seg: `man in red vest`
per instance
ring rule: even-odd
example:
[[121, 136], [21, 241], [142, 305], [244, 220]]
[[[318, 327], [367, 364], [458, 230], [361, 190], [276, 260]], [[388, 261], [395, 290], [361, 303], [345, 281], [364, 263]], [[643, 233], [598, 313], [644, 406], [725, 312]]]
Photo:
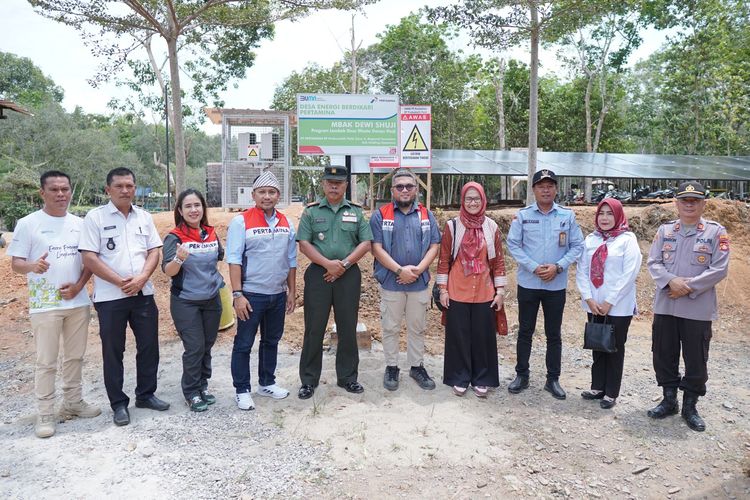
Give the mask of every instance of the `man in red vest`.
[[418, 185], [416, 176], [408, 169], [400, 169], [394, 173], [392, 180], [392, 201], [373, 213], [370, 224], [373, 234], [374, 275], [380, 284], [382, 341], [386, 364], [383, 384], [386, 389], [395, 391], [399, 384], [399, 339], [402, 320], [406, 317], [407, 335], [407, 360], [410, 367], [410, 375], [422, 389], [431, 390], [436, 387], [423, 365], [424, 349], [424, 334], [426, 327], [426, 313], [430, 300], [429, 283], [430, 279], [429, 266], [438, 254], [441, 237], [435, 216], [417, 201]]
[[261, 330], [259, 349], [257, 394], [275, 399], [284, 399], [290, 392], [276, 384], [275, 374], [278, 346], [284, 330], [285, 314], [291, 313], [295, 306], [296, 255], [295, 232], [292, 223], [275, 208], [280, 198], [280, 185], [272, 172], [266, 170], [255, 180], [253, 186], [253, 197], [255, 205], [233, 219], [228, 229], [227, 242], [227, 262], [230, 268], [230, 279], [233, 291], [233, 306], [238, 318], [238, 325], [232, 352], [231, 369], [238, 408], [242, 410], [251, 410], [256, 407], [251, 395], [250, 372], [250, 354], [259, 326]]

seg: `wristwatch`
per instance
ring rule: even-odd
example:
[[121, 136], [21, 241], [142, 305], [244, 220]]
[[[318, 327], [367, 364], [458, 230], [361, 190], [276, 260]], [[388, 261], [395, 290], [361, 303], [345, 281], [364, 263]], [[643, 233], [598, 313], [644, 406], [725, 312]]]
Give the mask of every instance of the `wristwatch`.
[[563, 271], [563, 267], [558, 264], [556, 264], [556, 270], [557, 274], [561, 274]]
[[342, 263], [344, 268], [348, 270], [351, 266], [352, 265], [349, 260], [344, 260]]
[[402, 267], [399, 267], [395, 272], [396, 275], [399, 276], [400, 276], [400, 275], [402, 271]]
[[243, 296], [243, 294], [241, 290], [236, 290], [232, 292], [232, 298], [235, 299]]

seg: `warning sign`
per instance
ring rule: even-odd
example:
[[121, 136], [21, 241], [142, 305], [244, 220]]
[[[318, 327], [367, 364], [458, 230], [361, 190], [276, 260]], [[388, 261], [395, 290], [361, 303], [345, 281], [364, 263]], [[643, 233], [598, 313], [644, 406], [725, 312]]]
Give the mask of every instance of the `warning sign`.
[[405, 105], [400, 107], [400, 166], [405, 167], [412, 167], [431, 168], [431, 105]]
[[248, 148], [248, 161], [258, 161], [260, 156], [260, 145], [255, 144], [257, 145], [249, 145]]
[[403, 151], [417, 151], [421, 152], [428, 151], [428, 149], [422, 136], [417, 125], [414, 126], [403, 148]]

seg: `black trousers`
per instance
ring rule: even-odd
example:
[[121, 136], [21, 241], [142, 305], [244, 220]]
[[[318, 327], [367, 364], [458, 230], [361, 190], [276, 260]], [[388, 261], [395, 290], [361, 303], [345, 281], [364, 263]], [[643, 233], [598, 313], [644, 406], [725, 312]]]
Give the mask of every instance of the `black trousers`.
[[157, 375], [159, 359], [158, 330], [158, 311], [153, 295], [144, 295], [140, 292], [134, 296], [115, 300], [95, 303], [95, 308], [98, 313], [100, 336], [102, 342], [103, 372], [105, 386], [111, 407], [128, 406], [130, 399], [123, 391], [124, 372], [123, 362], [126, 340], [126, 328], [129, 323], [136, 339], [136, 350], [137, 384], [135, 390], [136, 399], [146, 399], [155, 393], [157, 386]]
[[[705, 395], [708, 376], [707, 366], [710, 342], [712, 335], [712, 322], [686, 319], [668, 315], [655, 314], [652, 326], [652, 344], [653, 364], [658, 385], [667, 388], [678, 388], [701, 396]], [[685, 366], [685, 375], [681, 377], [679, 371], [679, 359], [681, 350]]]
[[312, 263], [305, 272], [304, 281], [304, 313], [305, 329], [299, 369], [300, 379], [303, 385], [318, 386], [322, 368], [322, 344], [331, 309], [333, 306], [338, 342], [336, 353], [336, 364], [337, 382], [342, 384], [357, 381], [359, 357], [356, 335], [356, 329], [361, 288], [361, 273], [358, 266], [354, 265], [339, 278], [332, 283], [324, 281], [325, 268]]
[[491, 302], [479, 303], [467, 303], [450, 300], [449, 308], [446, 314], [444, 370], [443, 381], [445, 385], [464, 387], [472, 386], [499, 387], [499, 381], [496, 328], [494, 318], [495, 311], [489, 307]]
[[170, 311], [178, 334], [182, 341], [184, 349], [182, 357], [183, 371], [181, 381], [182, 392], [186, 399], [199, 394], [201, 390], [206, 390], [212, 373], [211, 350], [217, 338], [219, 325], [222, 312], [222, 306], [219, 294], [210, 299], [200, 301], [183, 299], [173, 294], [170, 298]]
[[519, 323], [519, 330], [517, 342], [517, 358], [516, 373], [525, 377], [530, 375], [529, 365], [532, 343], [532, 338], [535, 331], [539, 306], [542, 306], [544, 317], [544, 325], [547, 343], [546, 350], [547, 379], [557, 380], [561, 372], [561, 353], [562, 349], [561, 332], [562, 317], [566, 299], [566, 289], [552, 291], [537, 289], [529, 289], [519, 286], [517, 290]]
[[625, 353], [625, 345], [630, 324], [633, 316], [595, 316], [588, 312], [588, 320], [597, 323], [605, 323], [612, 324], [614, 329], [617, 352], [609, 353], [598, 351], [592, 351], [593, 363], [591, 369], [592, 380], [591, 385], [591, 390], [603, 391], [607, 397], [615, 398], [619, 397], [623, 373]]

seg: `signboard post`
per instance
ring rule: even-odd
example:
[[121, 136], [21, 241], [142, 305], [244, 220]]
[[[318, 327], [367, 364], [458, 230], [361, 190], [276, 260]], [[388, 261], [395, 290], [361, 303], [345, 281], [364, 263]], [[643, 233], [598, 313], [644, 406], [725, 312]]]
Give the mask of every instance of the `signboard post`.
[[400, 166], [407, 168], [427, 168], [427, 184], [420, 182], [426, 189], [426, 204], [429, 210], [431, 202], [431, 116], [431, 105], [402, 105], [400, 109]]

